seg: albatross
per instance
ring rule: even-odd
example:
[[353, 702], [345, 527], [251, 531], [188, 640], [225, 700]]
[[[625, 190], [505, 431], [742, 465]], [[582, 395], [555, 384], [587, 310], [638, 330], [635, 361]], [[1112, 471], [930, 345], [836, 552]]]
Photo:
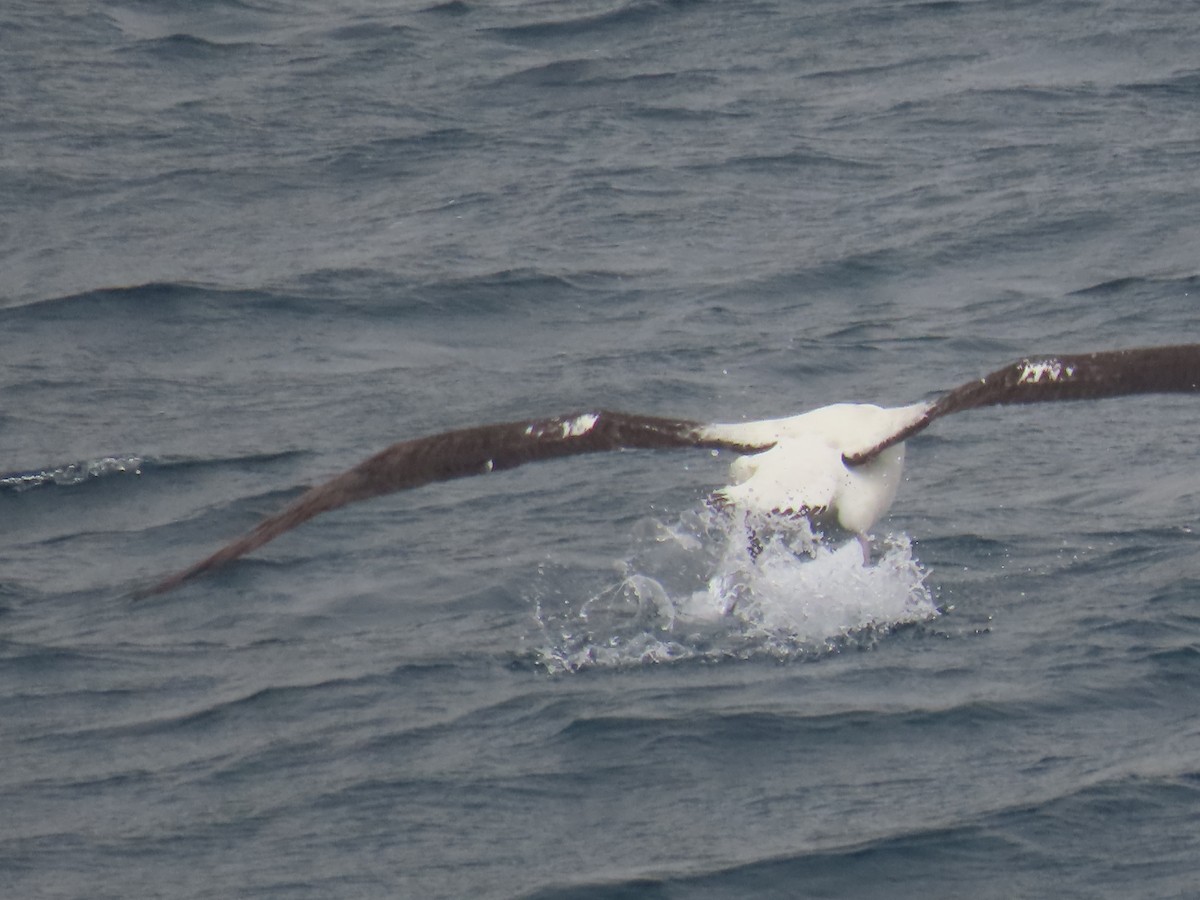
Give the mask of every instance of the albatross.
[[137, 597], [160, 594], [245, 555], [317, 515], [352, 503], [435, 482], [511, 469], [532, 462], [603, 451], [698, 448], [739, 453], [731, 467], [731, 483], [713, 494], [717, 506], [748, 516], [800, 517], [837, 526], [856, 536], [867, 554], [869, 530], [889, 511], [901, 479], [906, 440], [949, 414], [990, 406], [1101, 399], [1127, 395], [1200, 392], [1200, 343], [1076, 354], [1028, 356], [926, 401], [890, 408], [867, 404], [838, 403], [786, 418], [719, 424], [598, 409], [542, 418], [464, 428], [398, 442], [301, 495], [293, 503], [206, 558], [137, 593]]

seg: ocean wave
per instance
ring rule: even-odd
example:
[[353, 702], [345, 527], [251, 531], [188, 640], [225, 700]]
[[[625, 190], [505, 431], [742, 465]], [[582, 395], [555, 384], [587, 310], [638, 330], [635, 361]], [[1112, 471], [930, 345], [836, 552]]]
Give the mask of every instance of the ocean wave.
[[115, 455], [34, 470], [0, 475], [0, 489], [17, 493], [50, 485], [63, 487], [77, 485], [89, 480], [115, 475], [141, 475], [146, 461], [143, 457], [135, 455]]
[[1118, 85], [1119, 89], [1131, 92], [1145, 94], [1161, 94], [1173, 97], [1193, 97], [1200, 94], [1200, 70], [1194, 69], [1189, 69], [1174, 73], [1171, 77], [1159, 80], [1131, 82]]
[[202, 303], [227, 312], [231, 305], [262, 298], [263, 291], [232, 290], [194, 282], [153, 281], [138, 284], [109, 286], [90, 290], [34, 299], [4, 307], [4, 315], [44, 315], [59, 320], [64, 316], [77, 316], [85, 320], [101, 319], [109, 315], [124, 313], [143, 315], [151, 308], [160, 316], [185, 314], [203, 308]]
[[[657, 0], [638, 0], [638, 2], [626, 3], [601, 13], [579, 15], [570, 17], [536, 20], [519, 25], [487, 28], [487, 33], [509, 40], [530, 42], [555, 41], [566, 38], [583, 37], [591, 39], [609, 31], [643, 27], [646, 22], [664, 15], [678, 14], [681, 5], [674, 3], [664, 3]], [[558, 7], [552, 5], [544, 8], [558, 11]]]
[[[1121, 773], [1067, 784], [1040, 800], [1011, 802], [993, 810], [889, 828], [863, 840], [817, 842], [815, 846], [788, 853], [765, 852], [757, 858], [730, 858], [674, 871], [646, 869], [606, 880], [574, 881], [568, 878], [523, 895], [528, 900], [548, 898], [602, 898], [632, 895], [654, 897], [793, 896], [792, 890], [779, 887], [803, 885], [805, 896], [832, 896], [844, 893], [847, 871], [870, 871], [872, 884], [887, 884], [889, 896], [962, 896], [989, 897], [1042, 896], [1051, 871], [1057, 894], [1078, 884], [1080, 897], [1094, 895], [1086, 886], [1101, 871], [1110, 884], [1123, 886], [1129, 895], [1142, 895], [1147, 873], [1133, 861], [1140, 850], [1155, 859], [1156, 896], [1185, 896], [1195, 876], [1189, 841], [1162, 841], [1179, 823], [1177, 810], [1194, 805], [1198, 789], [1195, 773], [1145, 776]], [[1126, 823], [1119, 845], [1099, 825], [1116, 814]], [[1001, 865], [1010, 877], [994, 882], [995, 872]], [[1172, 882], [1178, 890], [1161, 890]], [[1063, 859], [1076, 863], [1064, 869]]]
[[284, 451], [276, 453], [239, 455], [217, 458], [154, 458], [137, 454], [115, 454], [64, 464], [50, 465], [45, 467], [0, 474], [0, 492], [20, 493], [38, 488], [53, 487], [72, 487], [95, 480], [123, 476], [141, 476], [152, 471], [205, 469], [268, 463], [302, 455], [302, 451]]
[[1200, 275], [1191, 274], [1179, 276], [1124, 276], [1106, 280], [1071, 291], [1067, 296], [1085, 296], [1136, 293], [1152, 290], [1157, 293], [1161, 293], [1163, 288], [1178, 289], [1200, 290]]

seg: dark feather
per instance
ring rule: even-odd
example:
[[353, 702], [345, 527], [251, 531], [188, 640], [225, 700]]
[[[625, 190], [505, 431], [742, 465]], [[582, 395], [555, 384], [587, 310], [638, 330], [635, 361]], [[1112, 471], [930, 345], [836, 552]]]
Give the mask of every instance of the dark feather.
[[946, 415], [980, 407], [1058, 401], [1087, 400], [1148, 393], [1194, 393], [1200, 391], [1200, 343], [1058, 356], [1027, 357], [943, 394], [918, 421], [866, 451], [844, 457], [847, 465], [860, 465], [869, 461], [885, 449], [907, 439]]

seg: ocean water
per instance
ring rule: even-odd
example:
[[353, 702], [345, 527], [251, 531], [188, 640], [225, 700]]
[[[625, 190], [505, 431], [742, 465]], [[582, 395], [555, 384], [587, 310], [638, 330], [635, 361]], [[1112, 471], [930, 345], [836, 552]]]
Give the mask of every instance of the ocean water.
[[1195, 398], [1156, 396], [952, 416], [910, 441], [905, 483], [864, 568], [858, 549], [781, 534], [756, 563], [704, 500], [725, 478], [727, 455], [635, 452], [563, 460], [391, 496], [324, 515], [224, 570], [163, 596], [134, 602], [131, 591], [202, 557], [316, 483], [397, 440], [443, 429], [599, 406], [714, 421], [787, 415], [839, 400], [908, 404], [1029, 354], [1200, 340], [1200, 20], [1191, 4], [1159, 2], [677, 2], [592, 0], [418, 3], [135, 0], [94, 3], [15, 1], [0, 9], [0, 894], [21, 898], [1200, 897], [1200, 502]]

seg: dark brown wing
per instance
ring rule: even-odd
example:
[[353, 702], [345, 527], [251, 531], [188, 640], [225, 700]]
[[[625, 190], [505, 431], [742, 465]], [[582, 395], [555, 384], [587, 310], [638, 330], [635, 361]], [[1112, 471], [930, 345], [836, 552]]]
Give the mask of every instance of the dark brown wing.
[[766, 448], [701, 437], [702, 423], [600, 410], [529, 421], [485, 425], [399, 442], [300, 496], [294, 503], [210, 556], [138, 593], [138, 598], [161, 593], [250, 552], [321, 513], [361, 500], [431, 483], [516, 467], [531, 462], [600, 451], [700, 447], [746, 451]]
[[950, 391], [931, 404], [926, 414], [915, 423], [866, 451], [845, 458], [848, 465], [857, 465], [867, 462], [883, 450], [914, 435], [944, 415], [985, 406], [1096, 399], [1135, 394], [1200, 392], [1200, 344], [1181, 345], [1131, 349], [1072, 355], [1027, 357]]

